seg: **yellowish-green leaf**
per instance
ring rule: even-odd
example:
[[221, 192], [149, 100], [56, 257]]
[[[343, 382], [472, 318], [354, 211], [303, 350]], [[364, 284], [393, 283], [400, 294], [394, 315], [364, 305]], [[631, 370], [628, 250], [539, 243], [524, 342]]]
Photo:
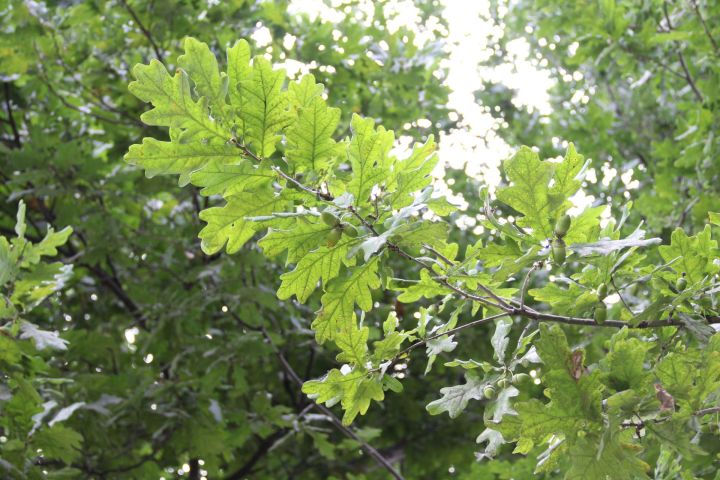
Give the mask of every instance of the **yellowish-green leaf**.
[[226, 163], [238, 159], [239, 153], [237, 148], [225, 143], [212, 143], [206, 144], [198, 142], [183, 143], [173, 142], [163, 142], [149, 137], [143, 139], [142, 144], [136, 144], [131, 146], [124, 159], [131, 164], [139, 166], [144, 169], [147, 177], [151, 178], [157, 175], [180, 175], [179, 184], [183, 186], [190, 182], [190, 174], [211, 162]]
[[224, 143], [231, 138], [230, 133], [215, 122], [210, 115], [206, 98], [202, 97], [196, 101], [192, 98], [189, 77], [185, 71], [178, 69], [174, 76], [170, 76], [163, 64], [153, 58], [149, 65], [137, 64], [133, 70], [136, 81], [130, 83], [129, 89], [132, 93], [143, 101], [152, 103], [153, 109], [142, 114], [141, 120], [149, 125], [169, 127], [183, 131], [180, 137], [184, 143], [202, 140], [218, 143]]
[[259, 216], [271, 213], [282, 208], [284, 202], [270, 192], [260, 195], [254, 192], [242, 192], [228, 198], [227, 204], [222, 207], [215, 207], [204, 210], [200, 213], [200, 218], [208, 224], [199, 234], [203, 251], [208, 254], [219, 252], [227, 243], [226, 251], [230, 254], [237, 252], [255, 233], [261, 227], [258, 223], [245, 220], [245, 217]]
[[553, 168], [552, 164], [540, 160], [537, 153], [527, 147], [522, 147], [515, 155], [503, 164], [505, 172], [512, 185], [499, 190], [497, 196], [499, 200], [523, 214], [522, 218], [518, 219], [518, 224], [532, 229], [532, 235], [539, 240], [553, 237], [553, 226], [550, 222], [554, 212], [549, 195], [549, 189], [548, 185], [553, 173]]
[[342, 335], [352, 331], [351, 326], [357, 329], [354, 310], [355, 303], [364, 311], [369, 311], [372, 307], [372, 298], [371, 291], [380, 287], [380, 280], [377, 274], [378, 264], [378, 257], [373, 257], [370, 261], [351, 270], [348, 275], [341, 278], [337, 278], [328, 284], [326, 292], [322, 297], [322, 307], [316, 320], [312, 323], [312, 327], [316, 334], [316, 339], [320, 344], [328, 340], [335, 340]]
[[248, 159], [243, 159], [235, 164], [224, 163], [220, 160], [214, 160], [192, 174], [191, 179], [192, 184], [202, 187], [201, 194], [207, 196], [220, 194], [227, 198], [240, 192], [254, 190], [267, 185], [278, 176], [264, 162], [258, 165]]
[[287, 92], [280, 90], [287, 75], [284, 70], [273, 70], [272, 64], [263, 57], [254, 57], [253, 62], [252, 73], [248, 79], [242, 81], [243, 97], [245, 101], [244, 108], [241, 112], [247, 128], [246, 141], [254, 150], [257, 155], [263, 158], [268, 157], [276, 151], [276, 143], [281, 139], [279, 133], [289, 122], [290, 116], [287, 110], [288, 104]]
[[374, 128], [374, 120], [370, 118], [364, 119], [358, 115], [353, 115], [351, 123], [353, 134], [351, 141], [348, 147], [348, 153], [353, 172], [351, 179], [347, 187], [348, 192], [352, 193], [357, 204], [364, 203], [368, 198], [373, 186], [380, 184], [388, 177], [389, 170], [388, 165], [389, 161], [388, 154], [394, 142], [394, 135], [392, 131], [387, 131], [382, 127]]
[[416, 144], [410, 156], [403, 161], [395, 163], [394, 167], [397, 172], [395, 176], [396, 185], [389, 186], [396, 189], [390, 201], [394, 209], [398, 209], [406, 206], [412, 203], [414, 194], [420, 191], [429, 185], [431, 181], [430, 174], [437, 163], [438, 157], [434, 154], [436, 147], [433, 136], [431, 134], [425, 144]]
[[178, 57], [178, 64], [190, 77], [195, 85], [195, 89], [198, 97], [205, 97], [208, 101], [214, 116], [218, 117], [223, 114], [227, 92], [228, 79], [224, 73], [220, 73], [216, 57], [210, 50], [208, 45], [188, 36], [184, 42], [185, 54]]
[[282, 274], [280, 278], [282, 282], [277, 294], [279, 299], [288, 299], [294, 294], [300, 302], [305, 302], [312, 293], [317, 290], [319, 281], [327, 282], [338, 275], [343, 264], [352, 265], [355, 259], [346, 259], [349, 246], [356, 241], [343, 239], [333, 247], [323, 246], [313, 251], [308, 253], [299, 260], [294, 270]]
[[[308, 171], [317, 172], [328, 167], [329, 161], [334, 154], [336, 142], [333, 140], [332, 136], [336, 129], [340, 118], [340, 109], [328, 107], [323, 97], [315, 93], [318, 89], [296, 87], [290, 91], [293, 102], [297, 102], [298, 113], [297, 117], [287, 130], [286, 134], [289, 145], [286, 154], [290, 167], [298, 172]], [[307, 85], [311, 82], [315, 85], [312, 75], [306, 75], [300, 85]], [[322, 92], [322, 85], [318, 85], [320, 90]]]

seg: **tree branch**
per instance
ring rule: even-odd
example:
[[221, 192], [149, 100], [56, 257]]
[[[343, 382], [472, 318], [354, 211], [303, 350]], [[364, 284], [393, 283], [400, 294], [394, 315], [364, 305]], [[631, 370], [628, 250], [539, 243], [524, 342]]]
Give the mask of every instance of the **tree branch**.
[[161, 63], [165, 63], [164, 58], [150, 31], [145, 27], [133, 9], [129, 5], [126, 0], [120, 0], [120, 1], [131, 16], [136, 24], [143, 34], [147, 39], [151, 45], [154, 51], [157, 58]]
[[[399, 360], [412, 351], [430, 341], [447, 335], [451, 335], [468, 328], [488, 323], [499, 318], [510, 315], [506, 312], [502, 312], [491, 316], [472, 321], [449, 330], [440, 333], [434, 334], [426, 338], [418, 340], [394, 356], [389, 365], [388, 368], [395, 364]], [[372, 371], [380, 371], [379, 367]]]
[[720, 53], [720, 49], [707, 24], [701, 12], [698, 4], [696, 0], [690, 0], [690, 4], [691, 4], [699, 20], [702, 25], [706, 35], [708, 38], [716, 54], [716, 55]]
[[[679, 45], [678, 42], [675, 42], [678, 48], [677, 55], [681, 66], [684, 72], [684, 77], [694, 93], [699, 102], [703, 104], [704, 99], [702, 94], [695, 83], [690, 73]], [[667, 2], [663, 2], [663, 11], [667, 24], [668, 31], [672, 31], [674, 28], [672, 24], [670, 16], [668, 12], [667, 6]]]
[[11, 127], [13, 135], [16, 148], [21, 148], [22, 144], [20, 134], [16, 123], [14, 118], [13, 113], [10, 95], [10, 82], [4, 82], [4, 87], [5, 103], [8, 115], [8, 121]]
[[[481, 284], [477, 286], [490, 295], [491, 299], [468, 292], [450, 283], [446, 277], [438, 276], [432, 266], [420, 259], [402, 250], [398, 245], [388, 241], [386, 242], [388, 249], [401, 257], [413, 262], [425, 269], [432, 274], [432, 280], [458, 294], [464, 299], [503, 311], [507, 315], [518, 315], [530, 319], [582, 326], [621, 328], [627, 327], [643, 329], [671, 326], [685, 326], [682, 322], [673, 319], [652, 321], [654, 322], [643, 321], [637, 325], [631, 325], [627, 322], [620, 320], [607, 320], [601, 325], [591, 318], [576, 317], [539, 312], [525, 305], [522, 301], [516, 307], [517, 302], [511, 300], [507, 301], [493, 293], [488, 287]], [[272, 167], [280, 176], [295, 185], [301, 190], [316, 197], [320, 200], [330, 202], [334, 200], [333, 196], [310, 187], [303, 184], [277, 167]], [[358, 219], [375, 237], [381, 236], [374, 225], [359, 213], [354, 206], [351, 205], [345, 208]], [[239, 143], [234, 139], [230, 140], [242, 150], [244, 155], [258, 161], [262, 160], [244, 145]], [[720, 318], [712, 317], [706, 317], [707, 323], [720, 323]]]
[[[387, 470], [396, 480], [404, 480], [404, 478], [382, 454], [371, 445], [357, 435], [354, 431], [342, 424], [341, 420], [328, 408], [321, 404], [312, 401], [313, 407], [320, 411], [328, 417], [333, 425], [347, 436], [360, 444], [362, 449], [370, 456], [381, 466]], [[263, 335], [274, 350], [284, 370], [287, 372], [291, 379], [299, 385], [303, 385], [303, 382], [288, 362], [284, 356], [277, 348], [266, 330], [262, 328]]]

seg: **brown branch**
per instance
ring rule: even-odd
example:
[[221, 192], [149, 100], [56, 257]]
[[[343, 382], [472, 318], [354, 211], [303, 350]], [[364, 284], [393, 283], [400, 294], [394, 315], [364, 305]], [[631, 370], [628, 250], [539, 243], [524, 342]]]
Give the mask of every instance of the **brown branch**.
[[164, 63], [164, 58], [150, 31], [146, 28], [140, 20], [135, 11], [129, 5], [126, 0], [120, 0], [120, 1], [131, 16], [138, 27], [151, 45], [155, 53], [158, 60], [162, 63]]
[[[445, 277], [436, 275], [431, 265], [416, 257], [402, 250], [398, 245], [387, 241], [387, 248], [401, 257], [413, 262], [432, 273], [432, 280], [456, 293], [467, 300], [479, 303], [484, 306], [498, 309], [509, 315], [517, 315], [527, 318], [540, 321], [546, 321], [571, 325], [614, 328], [622, 328], [627, 327], [643, 329], [670, 326], [685, 326], [680, 322], [672, 319], [649, 322], [644, 320], [637, 325], [632, 325], [625, 321], [619, 320], [607, 320], [601, 325], [591, 318], [574, 317], [540, 312], [526, 306], [522, 302], [517, 306], [511, 306], [518, 303], [511, 300], [507, 302], [493, 293], [489, 288], [481, 284], [477, 285], [493, 298], [476, 295], [452, 284]], [[322, 200], [331, 201], [333, 197], [303, 184], [278, 168], [274, 167], [275, 171], [283, 178], [292, 183], [302, 190]], [[375, 236], [381, 236], [376, 228], [351, 205], [345, 208], [351, 213]], [[238, 143], [232, 139], [245, 155], [257, 160], [261, 160], [245, 146]], [[705, 317], [709, 323], [720, 323], [720, 317]]]
[[[342, 424], [342, 422], [329, 408], [310, 399], [310, 406], [320, 411], [327, 416], [336, 428], [350, 438], [358, 442], [363, 450], [370, 456], [381, 466], [387, 470], [396, 480], [404, 480], [404, 477], [398, 472], [395, 469], [387, 459], [382, 456], [374, 447], [362, 439], [351, 429]], [[249, 330], [261, 333], [267, 343], [270, 345], [278, 359], [284, 371], [293, 382], [302, 387], [304, 382], [293, 368], [280, 350], [274, 342], [272, 338], [264, 327], [256, 327], [248, 324], [240, 318], [235, 311], [229, 310], [230, 315], [242, 326]]]
[[69, 102], [53, 87], [52, 83], [46, 75], [42, 67], [38, 69], [39, 77], [48, 89], [65, 107], [78, 112], [84, 115], [88, 115], [97, 119], [111, 124], [120, 125], [130, 125], [128, 122], [124, 122], [95, 113], [91, 111], [85, 111]]
[[13, 134], [15, 145], [18, 149], [22, 147], [21, 137], [16, 123], [14, 118], [13, 113], [10, 95], [10, 82], [4, 82], [4, 87], [5, 103], [8, 115], [8, 121], [11, 127]]
[[707, 24], [701, 12], [698, 4], [696, 0], [690, 0], [690, 4], [691, 4], [699, 20], [702, 25], [706, 35], [711, 43], [716, 54], [716, 55], [720, 53], [720, 49]]
[[254, 467], [257, 463], [259, 461], [268, 454], [271, 447], [286, 433], [286, 429], [279, 429], [261, 441], [260, 444], [248, 461], [237, 470], [229, 474], [224, 478], [227, 480], [240, 480], [245, 478], [252, 473]]
[[454, 262], [450, 260], [444, 255], [438, 251], [428, 244], [424, 243], [423, 242], [423, 247], [432, 253], [445, 263], [447, 265], [451, 267], [455, 266]]
[[[472, 321], [449, 330], [434, 334], [426, 338], [418, 340], [394, 356], [390, 361], [390, 363], [386, 369], [390, 367], [412, 351], [430, 341], [447, 335], [451, 335], [463, 330], [476, 326], [485, 324], [502, 317], [510, 315], [506, 312], [502, 312], [491, 316]], [[382, 369], [378, 367], [370, 371], [379, 371]]]
[[520, 304], [520, 308], [525, 308], [525, 297], [527, 289], [532, 273], [536, 270], [541, 266], [541, 262], [535, 262], [528, 271], [521, 287]]
[[[702, 94], [695, 83], [689, 70], [686, 63], [678, 42], [675, 42], [678, 48], [677, 55], [681, 66], [684, 72], [684, 77], [694, 93], [699, 102], [703, 104], [704, 99]], [[674, 30], [671, 20], [667, 7], [667, 2], [663, 2], [663, 11], [667, 24], [668, 32]]]
[[635, 315], [631, 308], [630, 307], [626, 302], [622, 294], [615, 283], [614, 277], [611, 273], [610, 278], [610, 280], [612, 285], [615, 289], [621, 301], [625, 307], [631, 315]]
[[711, 407], [695, 411], [692, 415], [698, 416], [702, 416], [707, 414], [720, 413], [720, 406], [714, 406], [716, 407]]
[[[360, 444], [361, 448], [381, 466], [387, 470], [396, 480], [404, 480], [404, 478], [384, 456], [370, 444], [358, 436], [353, 430], [342, 424], [341, 420], [327, 407], [313, 401], [312, 406], [320, 411], [328, 417], [333, 425], [347, 436]], [[262, 331], [263, 335], [274, 350], [283, 368], [294, 382], [301, 386], [303, 382], [288, 362], [284, 356], [277, 348], [266, 330], [263, 327]]]
[[[638, 414], [636, 414], [638, 421], [636, 422], [630, 421], [626, 421], [620, 424], [622, 428], [635, 428], [639, 430], [643, 428], [648, 422], [655, 423], [662, 423], [671, 419], [672, 417], [668, 416], [668, 417], [649, 419], [644, 419]], [[692, 413], [693, 416], [703, 416], [709, 414], [720, 413], [720, 406], [716, 406], [698, 410]]]

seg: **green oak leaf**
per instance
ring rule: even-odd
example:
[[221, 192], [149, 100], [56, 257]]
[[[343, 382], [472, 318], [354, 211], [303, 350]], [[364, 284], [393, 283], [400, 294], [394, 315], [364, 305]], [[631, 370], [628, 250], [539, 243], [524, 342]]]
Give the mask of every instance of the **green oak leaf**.
[[327, 284], [326, 291], [321, 299], [322, 307], [316, 319], [312, 324], [318, 343], [322, 343], [328, 340], [336, 340], [342, 337], [343, 333], [353, 332], [351, 326], [356, 328], [354, 305], [357, 304], [360, 309], [367, 312], [372, 308], [372, 300], [371, 291], [380, 287], [380, 279], [377, 273], [379, 262], [378, 258], [374, 257], [364, 264], [350, 269], [345, 276], [334, 279]]
[[226, 246], [226, 250], [230, 254], [237, 252], [255, 233], [262, 225], [245, 219], [247, 217], [265, 215], [281, 209], [285, 201], [268, 191], [263, 195], [253, 192], [242, 192], [229, 197], [226, 204], [222, 207], [213, 207], [200, 212], [200, 219], [208, 223], [200, 232], [201, 246], [205, 254], [214, 254]]
[[[292, 169], [298, 172], [308, 171], [315, 172], [326, 169], [335, 152], [336, 142], [332, 137], [337, 127], [341, 113], [339, 108], [329, 108], [321, 95], [308, 93], [307, 90], [322, 93], [322, 85], [318, 85], [319, 89], [313, 89], [309, 87], [302, 89], [298, 87], [290, 90], [292, 100], [298, 104], [298, 116], [286, 131], [288, 146], [286, 153], [288, 163]], [[314, 77], [310, 75], [305, 75], [299, 85], [314, 84]]]
[[244, 119], [247, 130], [245, 137], [246, 142], [254, 148], [256, 155], [262, 158], [270, 157], [276, 150], [276, 144], [282, 137], [278, 134], [289, 122], [291, 118], [287, 110], [288, 104], [287, 92], [281, 89], [286, 77], [285, 70], [273, 70], [272, 64], [263, 57], [254, 57], [252, 71], [250, 77], [242, 81], [243, 93], [245, 101], [241, 115]]
[[129, 163], [143, 168], [147, 177], [151, 178], [158, 175], [180, 175], [179, 184], [183, 186], [189, 183], [191, 174], [204, 166], [214, 162], [219, 164], [230, 163], [239, 158], [239, 152], [237, 148], [225, 143], [206, 143], [196, 142], [184, 143], [159, 141], [153, 138], [145, 137], [141, 144], [132, 145], [123, 159]]
[[317, 283], [321, 280], [326, 283], [338, 275], [343, 264], [350, 266], [354, 264], [354, 257], [347, 259], [347, 254], [350, 246], [355, 243], [355, 240], [345, 240], [332, 247], [323, 246], [308, 253], [300, 259], [293, 270], [282, 274], [280, 278], [282, 282], [277, 294], [279, 299], [288, 299], [294, 294], [300, 302], [304, 303], [311, 294], [317, 290]]
[[388, 155], [394, 141], [394, 135], [392, 131], [387, 131], [381, 126], [375, 129], [373, 118], [364, 119], [358, 115], [354, 114], [351, 121], [351, 126], [353, 134], [348, 149], [348, 153], [353, 172], [351, 179], [347, 186], [347, 191], [354, 196], [356, 203], [364, 203], [368, 198], [373, 187], [382, 183], [388, 177], [389, 169]]
[[394, 184], [389, 185], [389, 189], [395, 189], [389, 203], [396, 209], [404, 207], [412, 203], [414, 199], [413, 194], [418, 191], [421, 191], [431, 183], [430, 174], [437, 163], [438, 157], [435, 153], [436, 145], [434, 141], [434, 137], [430, 135], [424, 144], [416, 144], [411, 154], [407, 159], [394, 163], [395, 173]]
[[193, 82], [198, 96], [206, 98], [215, 117], [223, 114], [228, 87], [227, 74], [219, 72], [217, 59], [206, 44], [190, 37], [186, 37], [184, 44], [184, 54], [178, 57], [178, 65], [189, 75]]
[[671, 236], [671, 244], [660, 246], [659, 251], [664, 260], [669, 261], [679, 256], [681, 258], [672, 265], [677, 272], [684, 272], [690, 285], [700, 281], [708, 273], [717, 272], [719, 267], [711, 262], [718, 256], [718, 242], [711, 239], [711, 228], [708, 224], [703, 231], [694, 236], [689, 236], [681, 229], [674, 230]]
[[204, 97], [194, 100], [191, 93], [190, 80], [187, 73], [183, 69], [178, 69], [174, 76], [170, 75], [162, 63], [154, 59], [147, 65], [139, 64], [134, 67], [133, 71], [136, 81], [130, 83], [128, 88], [132, 93], [143, 101], [152, 103], [153, 109], [142, 114], [140, 119], [148, 125], [159, 126], [164, 126], [182, 131], [179, 138], [184, 143], [203, 140], [218, 143], [224, 143], [232, 137], [229, 131], [223, 128], [210, 116], [208, 106], [208, 99]]
[[500, 189], [497, 194], [498, 199], [524, 215], [517, 223], [523, 227], [531, 228], [533, 237], [539, 240], [544, 240], [553, 236], [553, 226], [550, 220], [559, 202], [550, 200], [548, 186], [553, 174], [553, 164], [539, 160], [538, 154], [528, 147], [522, 147], [514, 156], [504, 162], [503, 167], [511, 186]]
[[472, 375], [466, 375], [466, 383], [461, 385], [441, 388], [440, 391], [442, 397], [428, 404], [426, 408], [431, 415], [436, 415], [447, 412], [451, 418], [455, 418], [461, 414], [466, 408], [470, 400], [480, 400], [484, 398], [483, 389], [488, 383]]
[[191, 184], [201, 187], [200, 193], [205, 196], [220, 195], [228, 197], [241, 192], [259, 189], [271, 183], [277, 176], [270, 167], [263, 162], [257, 165], [249, 159], [242, 159], [237, 163], [226, 163], [221, 160], [212, 160], [200, 169], [193, 172], [190, 177]]
[[292, 225], [270, 228], [268, 232], [258, 243], [266, 256], [273, 257], [287, 251], [287, 257], [286, 264], [295, 263], [299, 262], [306, 254], [324, 244], [328, 234], [333, 228], [320, 221], [314, 222], [310, 222], [303, 218], [299, 218]]

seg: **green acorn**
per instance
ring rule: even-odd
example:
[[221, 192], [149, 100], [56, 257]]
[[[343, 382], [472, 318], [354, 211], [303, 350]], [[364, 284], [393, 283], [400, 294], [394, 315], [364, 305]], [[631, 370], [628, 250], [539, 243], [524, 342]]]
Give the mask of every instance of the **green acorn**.
[[497, 382], [497, 386], [502, 389], [504, 389], [508, 387], [510, 383], [506, 377], [502, 377], [504, 378], [500, 378]]
[[587, 434], [585, 430], [580, 429], [579, 431], [578, 429], [576, 433], [577, 437], [577, 438], [581, 439], [585, 438]]
[[555, 264], [559, 266], [563, 264], [566, 258], [566, 246], [564, 241], [560, 238], [557, 238], [552, 241], [552, 253], [554, 258]]
[[598, 325], [603, 325], [607, 317], [607, 308], [604, 302], [599, 302], [595, 307], [594, 311], [594, 315], [593, 317], [595, 321]]
[[346, 223], [342, 224], [342, 232], [346, 235], [351, 238], [356, 238], [359, 234], [357, 228], [350, 224]]
[[335, 246], [339, 241], [342, 235], [342, 230], [336, 227], [331, 230], [328, 234], [326, 238], [326, 242], [327, 246], [331, 248]]
[[598, 286], [597, 290], [597, 294], [600, 299], [604, 299], [607, 295], [608, 291], [607, 285], [604, 283], [602, 283]]
[[323, 222], [327, 225], [331, 227], [335, 227], [339, 225], [340, 224], [340, 220], [333, 214], [327, 211], [323, 211], [321, 215], [321, 218]]
[[571, 218], [569, 215], [565, 214], [558, 219], [555, 226], [554, 232], [557, 237], [560, 238], [564, 237], [567, 233], [569, 229], [571, 222]]
[[686, 274], [687, 273], [683, 272], [681, 277], [678, 278], [675, 284], [676, 290], [677, 288], [678, 293], [683, 291], [687, 286], [687, 279], [685, 278]]
[[486, 399], [491, 400], [495, 398], [496, 398], [496, 392], [494, 388], [492, 386], [488, 385], [483, 390], [483, 394]]

